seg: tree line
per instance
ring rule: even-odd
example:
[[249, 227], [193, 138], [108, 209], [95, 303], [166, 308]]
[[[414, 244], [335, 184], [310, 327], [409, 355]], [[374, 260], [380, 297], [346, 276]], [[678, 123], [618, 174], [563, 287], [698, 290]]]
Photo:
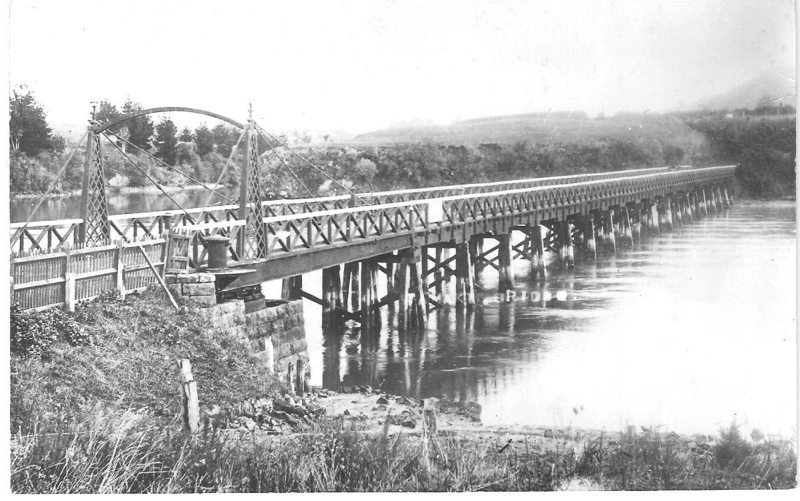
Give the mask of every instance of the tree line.
[[[697, 166], [725, 163], [741, 163], [737, 176], [748, 194], [764, 197], [786, 196], [794, 193], [795, 124], [793, 118], [730, 119], [726, 114], [706, 115], [694, 114], [681, 117], [694, 130], [688, 134], [673, 134], [663, 138], [614, 136], [588, 140], [540, 144], [521, 142], [510, 144], [483, 144], [474, 147], [428, 143], [399, 144], [388, 146], [341, 146], [301, 147], [298, 155], [284, 148], [275, 151], [260, 137], [262, 187], [276, 196], [301, 197], [459, 184], [650, 167], [688, 163]], [[104, 176], [111, 186], [148, 186], [152, 181], [169, 185], [191, 184], [187, 176], [206, 184], [217, 181], [240, 135], [237, 130], [222, 123], [210, 128], [204, 123], [193, 129], [185, 127], [180, 131], [168, 116], [155, 125], [150, 117], [144, 114], [111, 127], [119, 148], [104, 146]], [[46, 113], [29, 90], [15, 90], [10, 96], [11, 193], [42, 193], [49, 187], [67, 156], [65, 140], [53, 134], [46, 121]], [[144, 109], [129, 98], [120, 108], [107, 101], [100, 102], [94, 114], [95, 120], [105, 123]], [[81, 188], [84, 151], [80, 151], [56, 186], [62, 192]], [[236, 150], [222, 184], [238, 185], [242, 153]], [[286, 142], [284, 136], [271, 143]], [[134, 166], [125, 157], [135, 160]]]

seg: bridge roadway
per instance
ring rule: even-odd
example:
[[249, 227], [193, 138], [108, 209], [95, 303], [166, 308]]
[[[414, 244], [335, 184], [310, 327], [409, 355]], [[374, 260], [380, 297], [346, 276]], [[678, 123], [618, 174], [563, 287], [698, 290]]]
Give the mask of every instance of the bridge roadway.
[[[487, 193], [506, 190], [610, 179], [668, 171], [667, 167], [547, 177], [517, 180], [377, 192], [301, 199], [282, 199], [261, 202], [266, 216], [274, 216], [348, 208], [354, 206], [387, 204], [391, 203], [478, 193]], [[112, 215], [108, 218], [112, 239], [137, 240], [144, 237], [158, 237], [169, 227], [189, 226], [204, 223], [237, 220], [240, 215], [240, 205], [214, 205], [207, 208], [190, 208], [183, 211], [174, 210]], [[78, 227], [84, 220], [76, 218], [56, 220], [33, 221], [26, 225], [20, 223], [10, 223], [12, 249], [20, 252], [32, 249], [46, 250], [68, 242], [78, 244]]]
[[[252, 286], [266, 281], [291, 277], [341, 264], [369, 259], [407, 249], [435, 246], [456, 246], [469, 242], [472, 237], [506, 235], [517, 229], [523, 231], [543, 224], [555, 231], [554, 221], [568, 223], [572, 232], [583, 227], [582, 222], [590, 218], [593, 227], [603, 228], [607, 235], [646, 220], [657, 228], [660, 220], [671, 222], [688, 210], [706, 210], [710, 204], [721, 207], [727, 200], [728, 186], [733, 178], [735, 165], [699, 169], [642, 171], [627, 175], [622, 171], [603, 179], [553, 184], [544, 179], [542, 185], [508, 188], [514, 183], [498, 184], [505, 190], [454, 194], [429, 198], [420, 198], [358, 207], [340, 208], [264, 217], [267, 234], [267, 259], [228, 263], [231, 268], [242, 267], [256, 271], [237, 277], [225, 286], [226, 290]], [[198, 230], [219, 228], [221, 223], [195, 226]], [[554, 246], [572, 246], [573, 238]], [[609, 219], [603, 223], [603, 212]], [[440, 188], [443, 193], [453, 188]], [[619, 220], [623, 214], [628, 221]]]
[[[315, 199], [267, 201], [259, 234], [248, 234], [235, 205], [183, 211], [110, 216], [108, 224], [112, 241], [86, 246], [78, 241], [80, 219], [12, 224], [12, 294], [24, 309], [41, 309], [60, 304], [74, 307], [75, 302], [115, 289], [122, 294], [154, 284], [153, 268], [172, 273], [178, 268], [208, 270], [210, 242], [218, 240], [214, 270], [223, 265], [227, 271], [217, 275], [216, 288], [225, 297], [254, 291], [263, 282], [283, 278], [285, 298], [307, 297], [356, 319], [358, 306], [348, 313], [340, 295], [361, 296], [362, 312], [412, 294], [414, 304], [428, 304], [428, 289], [441, 290], [441, 283], [455, 275], [457, 290], [469, 306], [475, 271], [491, 265], [501, 273], [500, 288], [513, 289], [512, 259], [519, 256], [531, 261], [531, 271], [544, 274], [544, 251], [557, 252], [563, 267], [572, 265], [574, 244], [596, 256], [596, 236], [602, 245], [614, 251], [617, 240], [633, 242], [643, 231], [667, 228], [729, 204], [728, 190], [733, 178], [735, 165], [697, 169], [650, 169], [364, 194]], [[323, 269], [323, 300], [302, 291], [302, 274]], [[237, 250], [242, 242], [256, 242], [261, 259], [240, 260]], [[376, 300], [378, 270], [384, 271], [391, 294]], [[510, 234], [515, 231], [525, 234], [523, 243], [511, 245]], [[497, 246], [484, 253], [482, 246], [486, 239], [497, 239]]]

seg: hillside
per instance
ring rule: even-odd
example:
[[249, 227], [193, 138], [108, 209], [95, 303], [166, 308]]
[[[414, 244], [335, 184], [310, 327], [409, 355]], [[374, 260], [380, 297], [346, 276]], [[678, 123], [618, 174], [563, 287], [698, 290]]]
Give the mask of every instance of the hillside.
[[382, 145], [404, 143], [431, 142], [448, 145], [478, 146], [482, 143], [511, 144], [522, 142], [534, 144], [575, 142], [606, 138], [633, 139], [649, 138], [662, 139], [689, 135], [692, 131], [677, 118], [668, 115], [621, 113], [608, 118], [589, 118], [579, 113], [570, 118], [567, 114], [559, 113], [550, 116], [541, 114], [525, 114], [483, 118], [457, 122], [450, 125], [433, 125], [384, 129], [356, 136], [350, 143], [360, 145]]
[[795, 74], [791, 72], [772, 71], [764, 73], [753, 79], [722, 94], [709, 98], [698, 103], [697, 108], [710, 110], [737, 109], [745, 108], [752, 109], [762, 106], [777, 106], [781, 104], [796, 107], [796, 81], [792, 78]]

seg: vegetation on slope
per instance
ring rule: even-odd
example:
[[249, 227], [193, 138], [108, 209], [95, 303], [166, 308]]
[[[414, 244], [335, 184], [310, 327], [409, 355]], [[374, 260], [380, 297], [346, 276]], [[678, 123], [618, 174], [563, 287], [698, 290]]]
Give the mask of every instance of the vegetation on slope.
[[180, 394], [178, 390], [176, 360], [186, 357], [192, 361], [194, 377], [198, 380], [200, 405], [207, 408], [216, 405], [225, 409], [252, 398], [269, 394], [280, 387], [258, 364], [245, 341], [220, 332], [204, 335], [190, 314], [177, 314], [161, 291], [149, 291], [121, 302], [110, 295], [80, 306], [73, 315], [56, 309], [40, 313], [24, 313], [12, 308], [11, 321], [11, 431], [23, 433], [58, 431], [70, 423], [80, 423], [100, 412], [124, 411], [128, 409], [144, 409], [154, 422], [174, 422], [180, 414]]

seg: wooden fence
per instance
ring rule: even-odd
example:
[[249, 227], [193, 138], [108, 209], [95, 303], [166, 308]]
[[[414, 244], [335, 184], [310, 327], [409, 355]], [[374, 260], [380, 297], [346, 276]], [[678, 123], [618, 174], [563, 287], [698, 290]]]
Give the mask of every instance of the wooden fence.
[[68, 246], [49, 252], [33, 251], [11, 255], [11, 303], [17, 302], [22, 310], [41, 310], [55, 306], [65, 305], [71, 312], [78, 301], [93, 299], [107, 291], [116, 291], [121, 295], [142, 290], [159, 281], [145, 259], [144, 251], [157, 271], [163, 275], [167, 249], [167, 240], [162, 238], [143, 241], [90, 247]]

